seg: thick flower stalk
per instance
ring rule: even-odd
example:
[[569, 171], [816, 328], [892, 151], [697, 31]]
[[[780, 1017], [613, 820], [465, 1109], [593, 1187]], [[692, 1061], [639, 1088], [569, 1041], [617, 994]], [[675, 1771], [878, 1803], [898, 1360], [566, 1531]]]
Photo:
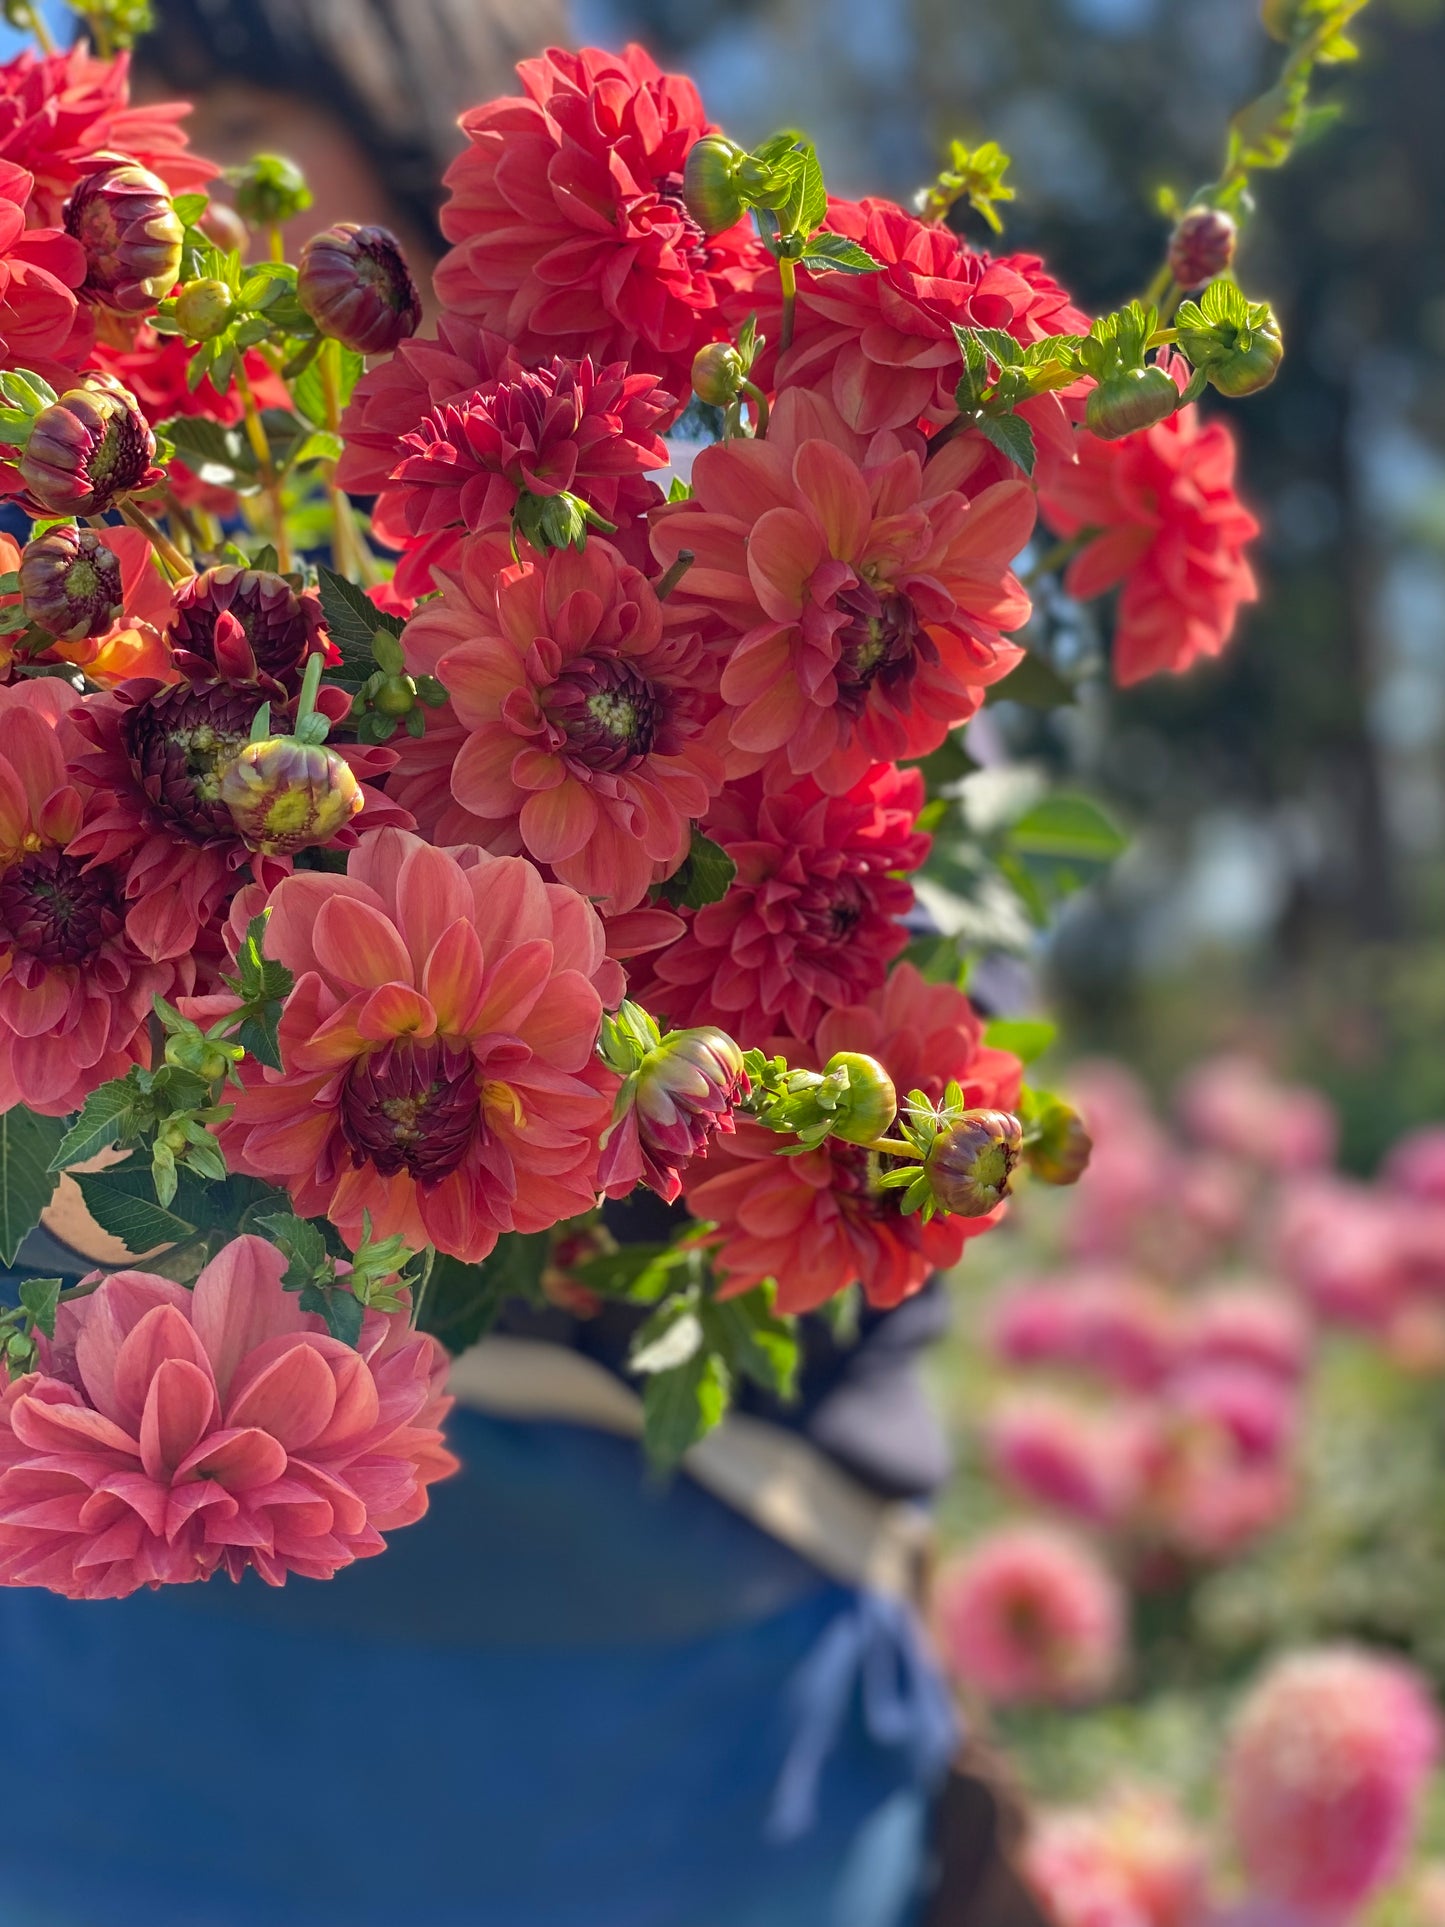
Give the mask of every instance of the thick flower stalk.
[[[604, 1004], [621, 998], [621, 970], [606, 957], [601, 923], [587, 902], [564, 885], [545, 883], [530, 862], [469, 848], [443, 852], [404, 832], [388, 830], [361, 840], [344, 876], [308, 871], [284, 879], [271, 894], [266, 949], [296, 977], [278, 1026], [282, 1070], [246, 1065], [233, 1116], [219, 1131], [229, 1168], [285, 1185], [303, 1216], [328, 1216], [355, 1249], [368, 1213], [377, 1237], [401, 1236], [414, 1249], [428, 1244], [472, 1262], [484, 1258], [504, 1231], [539, 1231], [592, 1207], [600, 1141], [618, 1081], [594, 1056]], [[186, 1008], [210, 1023], [229, 1006], [224, 995]]]
[[404, 636], [410, 664], [438, 675], [467, 734], [450, 776], [453, 798], [490, 829], [484, 840], [496, 852], [522, 851], [610, 913], [635, 907], [655, 881], [676, 871], [689, 850], [690, 823], [703, 815], [724, 777], [708, 723], [715, 706], [707, 657], [695, 632], [664, 630], [661, 606], [648, 580], [599, 539], [497, 572], [495, 541], [483, 536], [464, 545], [461, 571], [411, 621]]
[[322, 1579], [385, 1548], [384, 1533], [411, 1523], [427, 1510], [427, 1485], [456, 1469], [438, 1428], [452, 1401], [445, 1394], [446, 1355], [433, 1338], [409, 1330], [405, 1316], [367, 1312], [356, 1349], [341, 1343], [281, 1285], [286, 1260], [275, 1246], [250, 1235], [233, 1240], [200, 1273], [193, 1290], [139, 1270], [114, 1273], [91, 1295], [63, 1304], [40, 1372], [17, 1379], [0, 1396], [0, 1584], [40, 1585], [71, 1598], [121, 1598], [142, 1587], [205, 1581], [222, 1572], [237, 1581], [250, 1569], [271, 1586], [291, 1575]]
[[701, 451], [693, 468], [694, 497], [657, 512], [653, 548], [663, 567], [674, 565], [685, 548], [697, 556], [674, 600], [677, 621], [705, 620], [719, 654], [731, 776], [758, 769], [774, 759], [831, 794], [844, 794], [876, 763], [926, 754], [979, 708], [985, 687], [1015, 668], [1021, 653], [1002, 634], [1027, 620], [1030, 601], [1009, 567], [1033, 529], [1034, 496], [1022, 481], [996, 483], [970, 498], [954, 487], [946, 459], [923, 467], [921, 439], [901, 452], [897, 435], [858, 436], [816, 395], [789, 389], [775, 407], [766, 441], [732, 440]]
[[726, 1033], [712, 1026], [675, 1030], [662, 1035], [648, 1013], [633, 1002], [624, 1002], [616, 1018], [603, 1016], [602, 1059], [623, 1078], [606, 1135], [598, 1175], [598, 1187], [612, 1196], [626, 1196], [641, 1182], [671, 1205], [681, 1196], [683, 1172], [694, 1158], [706, 1156], [709, 1143], [717, 1134], [735, 1131], [735, 1109], [750, 1090], [740, 1046]]

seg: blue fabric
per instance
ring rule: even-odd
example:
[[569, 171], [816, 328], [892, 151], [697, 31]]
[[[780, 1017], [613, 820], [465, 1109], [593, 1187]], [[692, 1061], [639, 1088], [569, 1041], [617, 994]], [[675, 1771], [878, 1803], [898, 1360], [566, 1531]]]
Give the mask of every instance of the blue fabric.
[[449, 1427], [465, 1472], [436, 1489], [428, 1518], [328, 1585], [213, 1582], [106, 1604], [69, 1603], [38, 1592], [0, 1592], [0, 1637], [8, 1683], [0, 1795], [11, 1842], [0, 1905], [4, 1927], [912, 1927], [928, 1805], [953, 1739], [943, 1699], [899, 1608], [833, 1583], [683, 1478], [662, 1490], [648, 1481], [632, 1444], [561, 1426], [521, 1425], [459, 1411]]

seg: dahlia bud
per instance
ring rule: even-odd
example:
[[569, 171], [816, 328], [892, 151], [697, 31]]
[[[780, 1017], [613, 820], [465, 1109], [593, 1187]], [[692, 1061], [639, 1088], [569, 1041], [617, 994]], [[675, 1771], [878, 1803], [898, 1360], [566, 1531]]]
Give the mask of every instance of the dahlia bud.
[[265, 854], [288, 855], [330, 841], [364, 806], [364, 796], [355, 775], [339, 753], [323, 744], [306, 743], [291, 737], [276, 737], [247, 744], [220, 774], [219, 795], [242, 838]]
[[234, 252], [244, 254], [250, 242], [250, 233], [246, 223], [236, 209], [227, 203], [211, 199], [195, 224], [197, 228], [214, 246], [227, 253]]
[[831, 1116], [831, 1135], [849, 1143], [868, 1144], [885, 1135], [895, 1120], [898, 1107], [895, 1087], [886, 1070], [875, 1058], [857, 1052], [838, 1052], [824, 1066], [824, 1079], [838, 1079], [841, 1073], [844, 1085]]
[[287, 579], [274, 572], [221, 564], [184, 581], [173, 592], [174, 615], [168, 635], [178, 668], [195, 683], [216, 679], [241, 684], [258, 683], [274, 694], [296, 695], [308, 658], [326, 651], [323, 610], [315, 590], [296, 591]]
[[68, 390], [37, 416], [17, 466], [30, 497], [45, 514], [83, 516], [104, 514], [124, 494], [161, 478], [154, 465], [155, 437], [134, 396], [112, 376], [88, 371], [79, 386]]
[[1188, 209], [1180, 219], [1171, 238], [1168, 256], [1169, 266], [1177, 285], [1187, 289], [1201, 286], [1229, 268], [1234, 257], [1238, 228], [1232, 217], [1221, 209], [1201, 204]]
[[977, 1110], [964, 1112], [935, 1136], [923, 1164], [923, 1173], [935, 1204], [945, 1212], [964, 1217], [985, 1216], [1007, 1197], [1022, 1148], [1022, 1128], [1017, 1117], [1002, 1112]]
[[1079, 1113], [1070, 1105], [1055, 1100], [1046, 1109], [1024, 1154], [1025, 1162], [1032, 1173], [1043, 1182], [1058, 1186], [1068, 1186], [1077, 1182], [1088, 1166], [1093, 1148], [1092, 1139]]
[[176, 298], [174, 312], [176, 324], [187, 339], [198, 342], [211, 339], [223, 332], [230, 322], [235, 311], [232, 291], [225, 282], [214, 278], [204, 278], [187, 283]]
[[104, 541], [101, 534], [90, 528], [63, 524], [30, 541], [22, 553], [18, 571], [24, 616], [61, 641], [75, 641], [104, 633], [120, 618], [124, 604], [120, 558]]
[[713, 1135], [734, 1132], [734, 1109], [750, 1088], [740, 1047], [728, 1034], [710, 1025], [660, 1034], [652, 1018], [637, 1006], [625, 1001], [616, 1017], [604, 1017], [601, 1047], [605, 1061], [625, 1073], [599, 1168], [599, 1187], [613, 1196], [623, 1196], [641, 1182], [671, 1204], [681, 1193], [683, 1168], [693, 1158], [704, 1154]]
[[385, 227], [340, 223], [313, 237], [303, 248], [298, 271], [297, 299], [319, 330], [359, 353], [372, 355], [390, 352], [404, 339], [414, 334], [421, 320], [421, 300], [397, 240]]
[[706, 236], [718, 234], [735, 225], [743, 217], [744, 205], [736, 179], [739, 165], [747, 158], [744, 151], [731, 141], [720, 135], [707, 135], [698, 140], [689, 151], [684, 165], [683, 198], [687, 211]]
[[278, 154], [256, 154], [249, 163], [227, 172], [227, 178], [234, 187], [237, 211], [250, 227], [276, 227], [311, 207], [313, 198], [299, 167]]
[[1257, 392], [1273, 380], [1284, 352], [1281, 331], [1268, 303], [1250, 303], [1235, 284], [1218, 280], [1207, 287], [1198, 302], [1184, 302], [1177, 316], [1177, 337], [1182, 352], [1221, 394], [1237, 398]]
[[691, 373], [693, 393], [705, 404], [724, 408], [738, 397], [746, 374], [743, 358], [735, 347], [726, 342], [715, 342], [702, 347], [694, 357]]
[[88, 268], [80, 290], [82, 298], [125, 314], [144, 314], [168, 294], [178, 278], [184, 231], [163, 180], [136, 163], [117, 160], [82, 178], [64, 209], [64, 228], [83, 246]]
[[1086, 425], [1091, 433], [1103, 440], [1115, 440], [1147, 428], [1167, 418], [1178, 407], [1180, 391], [1165, 370], [1156, 366], [1119, 370], [1100, 381], [1089, 394], [1086, 405]]

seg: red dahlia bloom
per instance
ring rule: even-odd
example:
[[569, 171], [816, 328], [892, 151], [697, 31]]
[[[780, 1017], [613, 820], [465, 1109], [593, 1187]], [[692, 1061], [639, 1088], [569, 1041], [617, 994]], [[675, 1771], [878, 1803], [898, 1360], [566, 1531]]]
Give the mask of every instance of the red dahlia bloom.
[[129, 106], [129, 54], [103, 60], [93, 56], [83, 39], [68, 51], [39, 57], [27, 51], [0, 67], [0, 158], [31, 171], [37, 185], [31, 219], [42, 225], [58, 225], [65, 200], [99, 153], [135, 159], [162, 178], [173, 194], [203, 188], [219, 171], [214, 164], [188, 151], [186, 135], [179, 124], [192, 110], [187, 103], [151, 103]]
[[[714, 1261], [724, 1280], [723, 1295], [741, 1294], [770, 1277], [778, 1281], [778, 1309], [791, 1312], [810, 1311], [857, 1280], [871, 1304], [891, 1307], [919, 1289], [931, 1271], [957, 1263], [967, 1239], [997, 1224], [1004, 1207], [977, 1218], [939, 1217], [927, 1225], [900, 1212], [898, 1191], [876, 1188], [878, 1155], [834, 1139], [801, 1156], [780, 1156], [778, 1136], [749, 1121], [739, 1121], [736, 1137], [712, 1144], [708, 1168], [684, 1174], [686, 1202], [694, 1217], [718, 1223], [720, 1242]], [[900, 964], [867, 1004], [831, 1010], [821, 1021], [811, 1050], [787, 1044], [790, 1063], [818, 1069], [836, 1050], [861, 1051], [880, 1060], [900, 1093], [917, 1088], [939, 1101], [950, 1078], [960, 1082], [967, 1106], [1013, 1110], [1023, 1070], [1016, 1056], [982, 1044], [982, 1024], [965, 994], [948, 984], [927, 984], [910, 964]]]
[[404, 340], [393, 354], [362, 374], [339, 424], [346, 446], [337, 468], [337, 480], [353, 494], [372, 494], [383, 490], [400, 456], [401, 438], [416, 429], [433, 408], [462, 399], [506, 369], [511, 351], [506, 340], [460, 315], [445, 313], [439, 318], [437, 334]]
[[[857, 241], [884, 264], [883, 272], [857, 275], [799, 272], [793, 344], [777, 358], [770, 377], [775, 386], [804, 385], [826, 393], [848, 425], [865, 434], [927, 422], [938, 427], [958, 415], [953, 393], [962, 372], [962, 356], [950, 324], [998, 328], [1026, 344], [1053, 334], [1087, 332], [1089, 322], [1034, 256], [994, 257], [974, 250], [948, 228], [923, 223], [889, 201], [867, 199], [860, 203], [830, 201], [826, 228]], [[1044, 438], [1063, 442], [1068, 419], [1057, 394], [1037, 398], [1020, 410]], [[759, 329], [775, 345], [782, 339], [775, 277], [763, 290]]]
[[623, 54], [553, 49], [517, 68], [526, 96], [505, 98], [469, 111], [460, 122], [471, 143], [446, 173], [452, 197], [441, 213], [442, 230], [455, 245], [436, 270], [435, 285], [442, 304], [507, 337], [525, 362], [537, 363], [559, 352], [653, 372], [679, 399], [688, 396], [691, 360], [698, 347], [730, 331], [721, 306], [749, 289], [766, 258], [745, 222], [707, 238], [685, 209], [681, 190], [687, 152], [710, 128], [690, 80], [661, 73], [643, 49], [632, 45]]
[[1022, 653], [999, 634], [1026, 621], [1030, 602], [1009, 565], [1027, 541], [1034, 521], [1033, 493], [1022, 480], [996, 483], [969, 499], [955, 489], [947, 455], [925, 468], [919, 436], [907, 447], [895, 433], [856, 436], [818, 394], [789, 389], [776, 405], [766, 441], [734, 439], [703, 449], [693, 465], [693, 499], [661, 508], [653, 522], [653, 551], [665, 566], [689, 548], [697, 560], [668, 604], [670, 620], [706, 620], [725, 654], [719, 689], [728, 711], [729, 775], [758, 769], [773, 758], [835, 795], [848, 790], [873, 764], [926, 754], [979, 708], [984, 686], [1009, 673]]
[[432, 587], [431, 570], [453, 571], [462, 533], [509, 529], [519, 496], [573, 493], [618, 527], [618, 546], [639, 548], [638, 562], [647, 559], [646, 534], [635, 525], [663, 496], [644, 471], [666, 467], [670, 456], [657, 431], [675, 412], [675, 403], [649, 374], [632, 374], [620, 362], [596, 371], [588, 358], [576, 364], [558, 358], [535, 372], [509, 366], [505, 376], [433, 408], [400, 442], [399, 459], [374, 510], [373, 525], [385, 540], [410, 549], [398, 572], [403, 589]]
[[79, 746], [71, 730], [82, 699], [63, 681], [48, 678], [0, 689], [0, 1112], [22, 1103], [46, 1115], [61, 1116], [77, 1108], [97, 1085], [150, 1060], [147, 1025], [154, 995], [190, 988], [190, 964], [156, 965], [141, 955], [125, 934], [121, 870], [88, 862], [76, 849], [89, 805], [86, 792], [76, 786], [68, 764]]
[[593, 537], [583, 551], [563, 550], [497, 572], [497, 542], [483, 536], [464, 543], [461, 571], [413, 618], [405, 634], [421, 665], [434, 666], [468, 735], [451, 772], [451, 790], [456, 802], [491, 826], [484, 843], [498, 853], [522, 850], [611, 913], [638, 905], [654, 881], [677, 870], [689, 848], [690, 821], [701, 817], [723, 782], [722, 762], [706, 740], [711, 702], [706, 657], [696, 634], [663, 630], [661, 607], [649, 582], [608, 544]]
[[26, 171], [0, 159], [0, 359], [6, 367], [26, 366], [41, 372], [52, 371], [84, 354], [90, 338], [90, 319], [80, 311], [77, 292], [86, 277], [86, 259], [80, 244], [60, 229], [30, 225], [33, 179]]
[[[327, 1215], [355, 1247], [369, 1211], [377, 1237], [399, 1235], [417, 1249], [428, 1243], [471, 1262], [487, 1256], [503, 1231], [539, 1231], [590, 1208], [595, 1198], [599, 1138], [608, 1121], [617, 1080], [594, 1056], [603, 1006], [621, 995], [621, 971], [605, 954], [601, 922], [582, 898], [564, 885], [545, 883], [530, 862], [466, 848], [444, 852], [398, 830], [366, 838], [350, 859], [348, 875], [297, 872], [273, 891], [266, 950], [296, 975], [278, 1027], [282, 1071], [246, 1066], [247, 1085], [220, 1137], [230, 1168], [286, 1185], [301, 1215]], [[218, 997], [193, 1007], [211, 1017], [226, 1003]]]
[[704, 827], [737, 864], [737, 874], [722, 899], [688, 915], [687, 932], [633, 973], [629, 995], [676, 1026], [715, 1022], [751, 1044], [781, 1032], [809, 1040], [827, 1009], [860, 1002], [882, 985], [888, 963], [908, 941], [901, 921], [913, 904], [913, 889], [902, 874], [922, 864], [932, 839], [912, 827], [926, 797], [921, 773], [879, 764], [842, 796], [827, 797], [809, 777], [769, 793], [759, 776], [729, 786], [713, 805]]
[[1115, 629], [1113, 665], [1115, 680], [1124, 687], [1164, 672], [1181, 673], [1201, 657], [1218, 656], [1230, 640], [1240, 604], [1255, 599], [1258, 588], [1245, 552], [1260, 526], [1239, 501], [1234, 488], [1236, 446], [1231, 429], [1221, 421], [1204, 421], [1193, 403], [1153, 427], [1109, 443], [1082, 431], [1075, 438], [1076, 461], [1047, 460], [1040, 471], [1039, 500], [1043, 520], [1061, 537], [1091, 534], [1064, 576], [1068, 593], [1087, 599], [1122, 584]]

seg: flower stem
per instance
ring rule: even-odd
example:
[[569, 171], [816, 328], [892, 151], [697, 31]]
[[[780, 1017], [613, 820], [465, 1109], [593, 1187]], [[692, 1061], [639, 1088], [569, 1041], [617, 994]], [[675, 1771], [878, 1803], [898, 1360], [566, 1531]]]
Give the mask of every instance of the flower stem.
[[922, 1162], [921, 1155], [916, 1147], [905, 1140], [884, 1137], [869, 1141], [861, 1147], [870, 1151], [915, 1162]]
[[[336, 482], [336, 462], [328, 459], [321, 466], [332, 517], [332, 560], [338, 574], [350, 578], [363, 572], [358, 551], [357, 532], [351, 516], [349, 502]], [[322, 342], [318, 359], [324, 405], [325, 425], [329, 433], [338, 434], [341, 412], [340, 389], [340, 343], [332, 337]]]
[[238, 359], [233, 376], [242, 402], [245, 428], [271, 508], [274, 538], [280, 574], [290, 572], [291, 559], [282, 494], [267, 436], [244, 365]]
[[765, 439], [769, 420], [769, 406], [766, 395], [758, 386], [751, 381], [745, 379], [742, 384], [742, 393], [746, 395], [753, 406], [754, 416], [754, 426], [753, 433], [755, 439]]
[[283, 263], [285, 258], [284, 238], [279, 224], [271, 224], [267, 229], [269, 258], [276, 263]]
[[1142, 298], [1142, 305], [1147, 308], [1151, 306], [1158, 307], [1164, 300], [1175, 283], [1172, 269], [1166, 262], [1158, 271], [1146, 290]]
[[796, 275], [794, 261], [785, 257], [779, 257], [778, 264], [783, 303], [780, 349], [784, 351], [791, 347], [794, 335], [796, 300]]
[[179, 581], [190, 577], [195, 573], [191, 563], [151, 517], [132, 500], [122, 500], [118, 505], [123, 518], [146, 536], [172, 579]]
[[1059, 540], [1046, 550], [1021, 578], [1025, 587], [1030, 588], [1043, 577], [1054, 574], [1061, 570], [1085, 544], [1095, 536], [1097, 530], [1089, 528], [1080, 531], [1071, 537]]
[[694, 551], [687, 549], [680, 549], [673, 563], [658, 580], [654, 587], [654, 593], [659, 601], [665, 601], [673, 591], [696, 560]]
[[[44, 55], [53, 56], [57, 51], [56, 43], [45, 22], [39, 5], [33, 0], [23, 8], [24, 16]], [[106, 57], [107, 50], [101, 45], [98, 50], [102, 58]], [[101, 39], [98, 33], [97, 40]]]

